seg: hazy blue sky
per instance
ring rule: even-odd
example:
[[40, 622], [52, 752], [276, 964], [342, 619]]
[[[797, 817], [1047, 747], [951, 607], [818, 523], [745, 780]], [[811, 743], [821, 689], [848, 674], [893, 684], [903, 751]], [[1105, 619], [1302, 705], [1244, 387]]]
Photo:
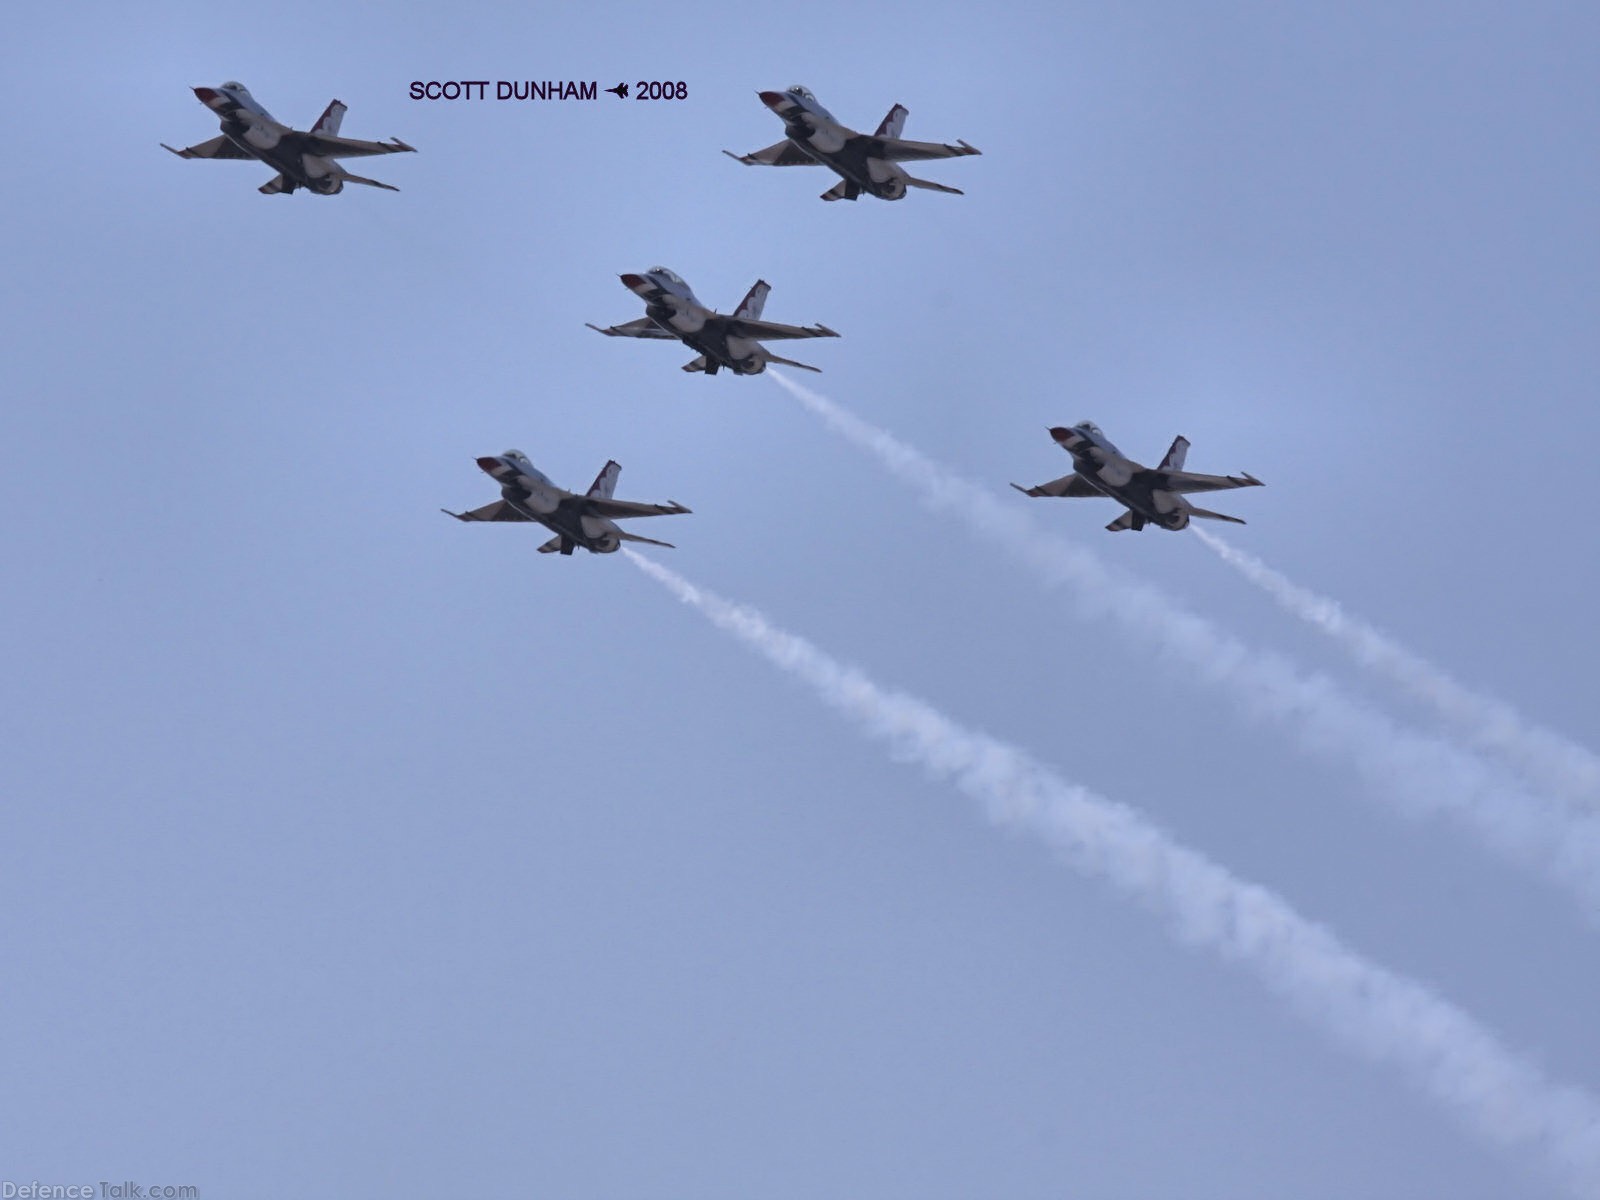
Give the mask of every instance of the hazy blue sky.
[[[194, 1184], [202, 1197], [348, 1196], [1481, 1198], [1560, 1194], [1531, 1155], [1495, 1152], [1391, 1069], [1348, 1054], [1227, 963], [1176, 945], [1156, 921], [891, 756], [615, 556], [539, 557], [537, 529], [462, 526], [438, 514], [495, 498], [473, 457], [517, 446], [556, 481], [581, 488], [609, 456], [624, 464], [617, 495], [694, 509], [638, 529], [679, 545], [651, 556], [1121, 803], [1460, 1005], [1559, 1080], [1600, 1092], [1600, 922], [1445, 821], [1399, 819], [1362, 777], [1080, 604], [912, 493], [766, 379], [682, 374], [683, 347], [602, 339], [583, 327], [641, 315], [617, 274], [665, 263], [724, 310], [765, 277], [768, 318], [841, 331], [797, 350], [809, 385], [1236, 635], [1431, 733], [1429, 714], [1400, 702], [1184, 534], [1105, 534], [1109, 503], [1029, 501], [1008, 490], [1067, 470], [1045, 428], [1089, 417], [1146, 462], [1184, 433], [1193, 470], [1254, 473], [1269, 486], [1216, 499], [1251, 523], [1225, 536], [1539, 722], [1593, 747], [1600, 702], [1594, 512], [1600, 352], [1599, 12], [1590, 4], [921, 5], [284, 6], [254, 10], [158, 2], [43, 7], [15, 18], [0, 56], [8, 151], [0, 521], [4, 530], [0, 790], [0, 1181]], [[913, 168], [968, 194], [823, 205], [826, 172], [743, 168], [718, 153], [767, 146], [782, 129], [754, 93], [799, 82], [858, 129], [905, 103], [909, 138], [971, 141], [984, 156]], [[168, 156], [218, 130], [188, 89], [233, 78], [301, 129], [339, 97], [350, 137], [404, 139], [420, 151], [352, 165], [403, 190], [262, 197], [267, 167]], [[684, 102], [413, 102], [413, 79], [685, 80]]]

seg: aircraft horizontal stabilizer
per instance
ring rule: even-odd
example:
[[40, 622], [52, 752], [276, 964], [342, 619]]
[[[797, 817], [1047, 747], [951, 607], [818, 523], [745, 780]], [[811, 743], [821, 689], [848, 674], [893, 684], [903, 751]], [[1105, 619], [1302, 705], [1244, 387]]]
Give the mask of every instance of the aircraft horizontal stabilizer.
[[707, 359], [703, 354], [690, 362], [683, 365], [682, 370], [689, 372], [705, 372], [710, 373], [708, 370], [709, 364]]
[[622, 540], [649, 544], [659, 546], [666, 548], [676, 548], [673, 544], [618, 530], [618, 535]]
[[905, 181], [909, 186], [951, 194], [965, 195], [960, 189], [936, 183], [907, 176]]
[[338, 176], [346, 182], [360, 184], [376, 188], [399, 192], [399, 188], [382, 182], [341, 171]]
[[1243, 519], [1188, 505], [1187, 510], [1189, 516], [1240, 524], [1247, 524]]
[[774, 363], [806, 370], [815, 373], [821, 373], [821, 369], [813, 366], [767, 353], [766, 360], [770, 363]]
[[293, 193], [295, 185], [280, 173], [267, 183], [260, 186], [258, 190], [263, 194]]
[[825, 201], [849, 200], [853, 201], [858, 199], [861, 189], [859, 185], [849, 180], [841, 180], [841, 182], [822, 194], [820, 198]]
[[1145, 519], [1130, 509], [1105, 527], [1109, 531], [1116, 532], [1130, 529], [1135, 530], [1141, 530], [1146, 523]]

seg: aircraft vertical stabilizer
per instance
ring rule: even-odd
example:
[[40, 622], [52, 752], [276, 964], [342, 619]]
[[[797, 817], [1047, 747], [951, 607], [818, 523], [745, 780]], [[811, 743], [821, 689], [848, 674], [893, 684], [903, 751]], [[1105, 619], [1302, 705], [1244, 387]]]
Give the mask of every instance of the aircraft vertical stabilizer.
[[891, 109], [880, 124], [875, 135], [880, 138], [895, 139], [901, 138], [908, 111], [905, 107], [897, 103]]
[[586, 494], [590, 497], [597, 497], [609, 499], [613, 497], [616, 483], [620, 472], [620, 465], [612, 459], [602, 469]]
[[1174, 440], [1160, 465], [1159, 470], [1182, 471], [1186, 458], [1186, 454], [1190, 444], [1186, 438], [1178, 436]]
[[314, 134], [336, 136], [340, 128], [343, 116], [347, 110], [347, 106], [337, 100], [333, 99], [310, 131]]
[[734, 313], [735, 318], [755, 320], [761, 318], [766, 298], [770, 291], [770, 285], [759, 279], [746, 295]]

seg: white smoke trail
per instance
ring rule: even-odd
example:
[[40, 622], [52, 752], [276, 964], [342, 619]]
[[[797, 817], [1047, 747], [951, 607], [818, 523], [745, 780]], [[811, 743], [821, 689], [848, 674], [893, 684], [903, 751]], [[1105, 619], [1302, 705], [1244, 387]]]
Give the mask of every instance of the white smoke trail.
[[1286, 659], [1248, 646], [1153, 587], [1123, 574], [1091, 551], [1044, 532], [1016, 505], [1007, 506], [896, 438], [770, 369], [767, 373], [836, 433], [874, 455], [897, 477], [912, 486], [930, 507], [956, 515], [980, 536], [1020, 558], [1048, 583], [1071, 586], [1083, 615], [1108, 619], [1133, 639], [1183, 663], [1203, 681], [1224, 690], [1248, 716], [1276, 721], [1292, 729], [1302, 750], [1356, 769], [1372, 790], [1412, 817], [1444, 813], [1468, 826], [1487, 846], [1554, 879], [1575, 894], [1591, 919], [1600, 920], [1600, 816], [1575, 814], [1544, 796], [1533, 795], [1482, 760], [1443, 741], [1402, 729], [1383, 715], [1351, 698], [1324, 676], [1304, 674]]
[[1533, 725], [1506, 703], [1472, 690], [1360, 619], [1347, 615], [1337, 602], [1303, 588], [1260, 560], [1203, 529], [1194, 528], [1202, 543], [1292, 614], [1336, 640], [1360, 664], [1384, 676], [1427, 703], [1476, 746], [1496, 754], [1516, 767], [1534, 786], [1589, 810], [1600, 803], [1600, 757], [1551, 731]]
[[882, 689], [857, 669], [838, 662], [804, 639], [776, 628], [753, 608], [731, 603], [632, 551], [624, 551], [635, 565], [709, 620], [812, 688], [820, 698], [938, 779], [948, 779], [983, 806], [991, 821], [1040, 835], [1075, 869], [1106, 880], [1162, 917], [1178, 938], [1248, 967], [1275, 993], [1345, 1046], [1375, 1060], [1395, 1064], [1416, 1087], [1443, 1104], [1476, 1133], [1501, 1148], [1530, 1152], [1578, 1197], [1600, 1196], [1600, 1104], [1583, 1089], [1551, 1083], [1537, 1067], [1503, 1047], [1489, 1030], [1421, 985], [1366, 960], [1265, 888], [1242, 881], [1217, 864], [1180, 844], [1131, 809], [1068, 783], [1018, 749], [962, 727], [916, 698]]

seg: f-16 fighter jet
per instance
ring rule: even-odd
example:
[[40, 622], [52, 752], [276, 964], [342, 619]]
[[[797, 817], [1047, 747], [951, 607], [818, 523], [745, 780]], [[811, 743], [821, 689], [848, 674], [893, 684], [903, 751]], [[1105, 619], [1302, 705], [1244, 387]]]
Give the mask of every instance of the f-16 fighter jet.
[[292, 193], [301, 187], [328, 196], [340, 192], [347, 181], [398, 192], [396, 187], [346, 172], [337, 164], [336, 159], [415, 151], [413, 147], [395, 138], [388, 142], [361, 141], [337, 136], [347, 106], [334, 99], [309, 132], [298, 132], [276, 121], [253, 97], [241, 83], [229, 81], [216, 88], [194, 87], [196, 97], [220, 116], [222, 135], [179, 151], [163, 143], [163, 147], [183, 158], [259, 160], [279, 173], [259, 189], [263, 194]]
[[856, 200], [863, 191], [888, 201], [905, 197], [908, 186], [961, 195], [959, 189], [911, 177], [896, 163], [981, 154], [979, 150], [959, 139], [955, 145], [902, 140], [901, 135], [908, 110], [896, 103], [871, 136], [863, 135], [839, 123], [806, 88], [797, 84], [783, 92], [760, 91], [760, 100], [784, 120], [785, 140], [747, 155], [723, 152], [745, 164], [779, 166], [824, 165], [842, 177], [842, 182], [820, 196], [824, 201]]
[[755, 375], [765, 370], [769, 361], [816, 372], [820, 369], [775, 355], [759, 344], [763, 340], [789, 339], [840, 336], [825, 326], [798, 327], [759, 320], [771, 285], [757, 280], [731, 317], [720, 315], [701, 304], [682, 277], [659, 265], [643, 275], [621, 274], [621, 283], [646, 301], [646, 316], [622, 325], [603, 328], [588, 323], [588, 327], [608, 336], [681, 341], [700, 354], [681, 369], [714, 375], [724, 366], [737, 375]]
[[462, 521], [499, 522], [539, 522], [557, 535], [537, 548], [539, 552], [571, 555], [578, 546], [595, 553], [614, 553], [624, 540], [673, 548], [671, 544], [624, 532], [615, 525], [614, 519], [690, 513], [689, 509], [675, 502], [661, 505], [614, 500], [613, 493], [621, 467], [614, 461], [609, 461], [583, 496], [558, 488], [519, 451], [512, 448], [500, 455], [477, 458], [477, 465], [501, 485], [502, 499], [463, 514], [440, 510]]
[[1185, 437], [1176, 437], [1157, 470], [1152, 470], [1125, 457], [1092, 421], [1084, 421], [1071, 428], [1055, 427], [1049, 431], [1053, 439], [1072, 456], [1076, 470], [1071, 474], [1031, 488], [1014, 487], [1033, 497], [1108, 497], [1126, 506], [1128, 511], [1105, 527], [1110, 531], [1141, 530], [1148, 522], [1170, 530], [1183, 530], [1193, 516], [1243, 524], [1242, 519], [1194, 507], [1183, 498], [1183, 494], [1262, 485], [1252, 475], [1222, 476], [1191, 473], [1182, 470], [1189, 444]]

